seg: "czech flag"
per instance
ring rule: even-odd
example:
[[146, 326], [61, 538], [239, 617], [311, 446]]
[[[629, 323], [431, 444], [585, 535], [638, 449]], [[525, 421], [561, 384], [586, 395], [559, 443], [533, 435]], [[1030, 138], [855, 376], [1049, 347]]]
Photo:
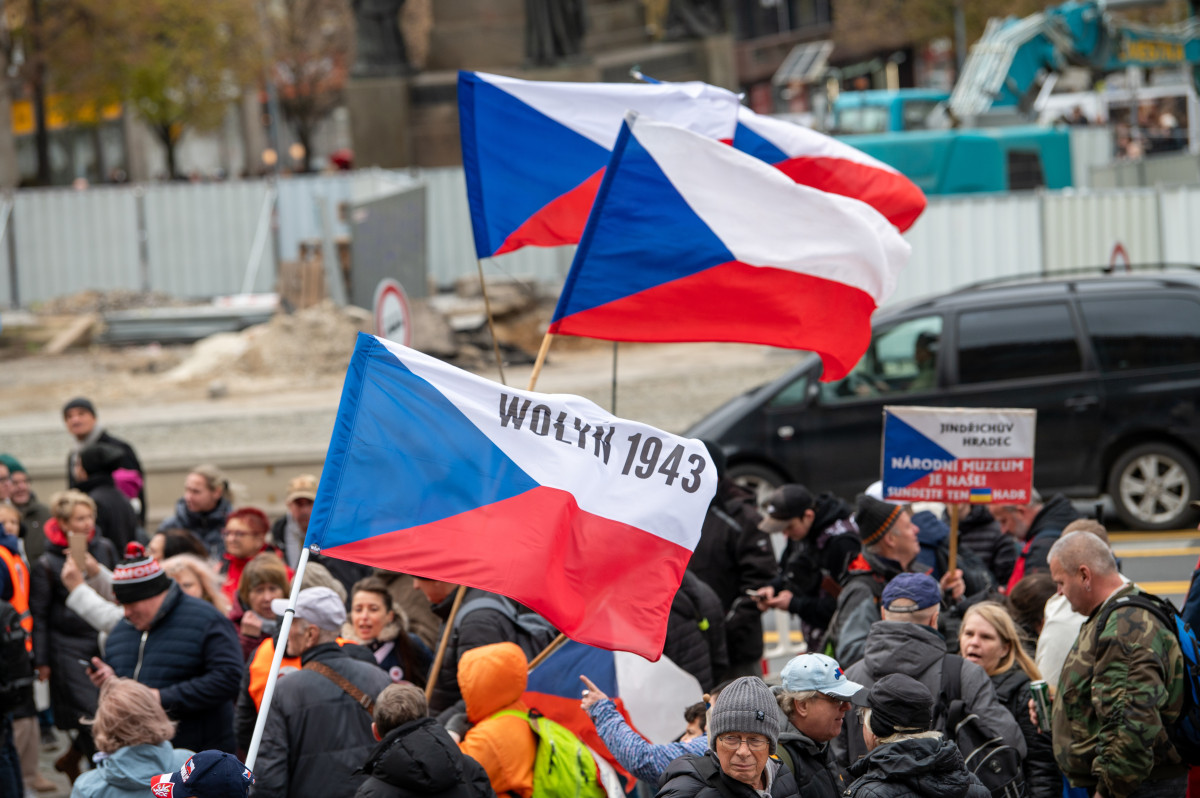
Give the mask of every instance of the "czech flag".
[[761, 160], [678, 127], [630, 114], [619, 137], [548, 332], [627, 341], [731, 341], [811, 350], [823, 357], [825, 381], [843, 378], [858, 361], [870, 341], [870, 315], [894, 290], [898, 273], [908, 260], [910, 248], [890, 222], [864, 202], [801, 186]]
[[632, 651], [653, 660], [661, 655], [670, 607], [696, 543], [718, 477], [702, 443], [615, 417], [587, 400], [572, 395], [549, 395], [507, 388], [390, 341], [360, 334], [349, 366], [306, 541], [328, 556], [499, 593], [531, 607], [571, 638], [599, 647]]
[[636, 84], [537, 82], [466, 71], [459, 73], [458, 90], [461, 141], [469, 204], [478, 258], [486, 258], [530, 246], [555, 246], [578, 243], [626, 111], [631, 109], [683, 127], [709, 138], [732, 141], [740, 102], [732, 92], [699, 82], [663, 84]]
[[703, 699], [703, 691], [696, 678], [663, 656], [654, 663], [634, 654], [604, 650], [571, 641], [562, 646], [529, 674], [524, 702], [572, 731], [594, 751], [602, 756], [627, 780], [632, 776], [617, 763], [598, 735], [595, 726], [585, 710], [580, 708], [581, 686], [580, 675], [586, 676], [616, 704], [617, 709], [634, 730], [653, 743], [660, 744], [674, 741], [686, 730], [683, 709]]
[[738, 113], [738, 123], [733, 142], [735, 148], [771, 164], [798, 183], [828, 192], [861, 200], [879, 211], [901, 231], [909, 229], [926, 207], [926, 197], [918, 187], [896, 169], [838, 140], [797, 124], [757, 114], [742, 106]]

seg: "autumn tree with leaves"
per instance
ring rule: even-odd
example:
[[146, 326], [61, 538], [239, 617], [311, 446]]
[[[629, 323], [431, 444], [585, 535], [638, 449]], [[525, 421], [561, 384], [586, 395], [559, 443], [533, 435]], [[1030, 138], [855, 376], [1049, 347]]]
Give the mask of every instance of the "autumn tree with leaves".
[[28, 22], [22, 32], [30, 63], [49, 90], [62, 96], [67, 106], [92, 106], [120, 100], [126, 112], [138, 115], [164, 145], [169, 173], [177, 177], [176, 147], [185, 130], [207, 131], [219, 126], [233, 101], [260, 82], [263, 44], [255, 0], [204, 0], [198, 3], [175, 0], [15, 0], [27, 9], [17, 17]]
[[274, 0], [267, 7], [267, 24], [271, 54], [270, 78], [274, 84], [282, 111], [303, 148], [302, 171], [311, 171], [312, 142], [315, 129], [341, 102], [343, 89], [354, 57], [355, 23], [349, 0]]

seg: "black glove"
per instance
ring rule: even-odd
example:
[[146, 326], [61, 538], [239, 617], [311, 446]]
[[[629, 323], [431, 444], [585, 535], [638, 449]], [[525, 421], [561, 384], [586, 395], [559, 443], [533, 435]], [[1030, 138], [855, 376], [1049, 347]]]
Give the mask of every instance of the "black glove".
[[472, 725], [468, 720], [466, 713], [459, 712], [452, 715], [445, 721], [444, 726], [447, 731], [458, 735], [460, 739], [464, 737]]

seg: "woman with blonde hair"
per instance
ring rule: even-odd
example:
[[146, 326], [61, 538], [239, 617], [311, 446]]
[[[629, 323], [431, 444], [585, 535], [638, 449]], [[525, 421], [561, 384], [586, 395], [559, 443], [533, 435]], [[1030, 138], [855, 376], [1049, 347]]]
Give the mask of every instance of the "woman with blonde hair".
[[81, 491], [69, 490], [53, 494], [50, 503], [52, 517], [44, 526], [46, 545], [44, 552], [30, 568], [30, 611], [34, 620], [33, 653], [39, 681], [49, 681], [51, 705], [56, 726], [64, 731], [77, 730], [72, 746], [55, 762], [55, 769], [67, 774], [72, 781], [79, 775], [81, 761], [94, 752], [89, 730], [80, 724], [80, 718], [95, 711], [98, 692], [78, 660], [89, 661], [100, 654], [96, 629], [67, 605], [68, 590], [61, 576], [70, 546], [70, 539], [84, 540], [87, 552], [100, 564], [110, 569], [116, 564], [116, 554], [112, 542], [96, 533], [94, 501]]
[[216, 465], [202, 464], [193, 468], [185, 478], [183, 496], [177, 501], [174, 513], [159, 525], [158, 531], [174, 528], [189, 530], [203, 542], [211, 555], [218, 557], [225, 552], [222, 534], [226, 519], [233, 507], [233, 493], [227, 476]]
[[188, 554], [179, 554], [166, 558], [162, 564], [164, 570], [179, 586], [184, 593], [208, 602], [225, 615], [229, 615], [230, 605], [228, 600], [217, 586], [216, 577], [211, 567], [196, 555]]
[[149, 688], [129, 678], [114, 678], [107, 681], [101, 689], [98, 708], [94, 718], [89, 721], [98, 751], [105, 755], [99, 762], [97, 768], [79, 776], [73, 787], [70, 798], [139, 798], [148, 794], [150, 780], [159, 774], [172, 772], [182, 767], [193, 751], [173, 748], [169, 742], [175, 735], [175, 725], [167, 716], [154, 692]]
[[1062, 778], [1054, 759], [1050, 735], [1039, 733], [1030, 720], [1028, 706], [1031, 699], [1030, 681], [1042, 678], [1037, 667], [1024, 648], [1016, 624], [1003, 605], [995, 602], [982, 602], [969, 608], [964, 616], [959, 636], [960, 653], [965, 658], [982, 666], [991, 678], [999, 702], [1008, 709], [1020, 727], [1026, 740], [1028, 752], [1023, 764], [1028, 798], [1056, 798], [1062, 794]]

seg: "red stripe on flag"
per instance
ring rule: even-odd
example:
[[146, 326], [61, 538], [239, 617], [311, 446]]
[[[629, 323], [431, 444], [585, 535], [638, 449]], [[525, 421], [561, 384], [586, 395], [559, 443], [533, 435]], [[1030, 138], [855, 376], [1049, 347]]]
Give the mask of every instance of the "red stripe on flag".
[[876, 209], [901, 231], [907, 230], [923, 212], [927, 203], [924, 193], [905, 176], [847, 159], [818, 157], [797, 157], [775, 164], [778, 169], [798, 183], [828, 192], [861, 200]]
[[582, 183], [548, 203], [531, 216], [508, 237], [494, 255], [500, 255], [528, 246], [548, 247], [578, 243], [593, 205], [605, 170], [602, 168]]
[[814, 351], [822, 356], [824, 367], [822, 382], [843, 378], [863, 355], [870, 341], [870, 319], [876, 304], [866, 292], [840, 282], [773, 267], [758, 267], [732, 261], [558, 320], [549, 327], [549, 333], [583, 336], [606, 340], [660, 342], [717, 341], [753, 343]]
[[[543, 615], [573, 640], [611, 650], [629, 651], [655, 661], [661, 656], [670, 607], [691, 555], [688, 549], [637, 528], [583, 511], [569, 492], [542, 486], [506, 500], [425, 525], [398, 530], [322, 550], [329, 556], [500, 593], [516, 600]], [[545, 529], [556, 528], [556, 534], [548, 536]]]

